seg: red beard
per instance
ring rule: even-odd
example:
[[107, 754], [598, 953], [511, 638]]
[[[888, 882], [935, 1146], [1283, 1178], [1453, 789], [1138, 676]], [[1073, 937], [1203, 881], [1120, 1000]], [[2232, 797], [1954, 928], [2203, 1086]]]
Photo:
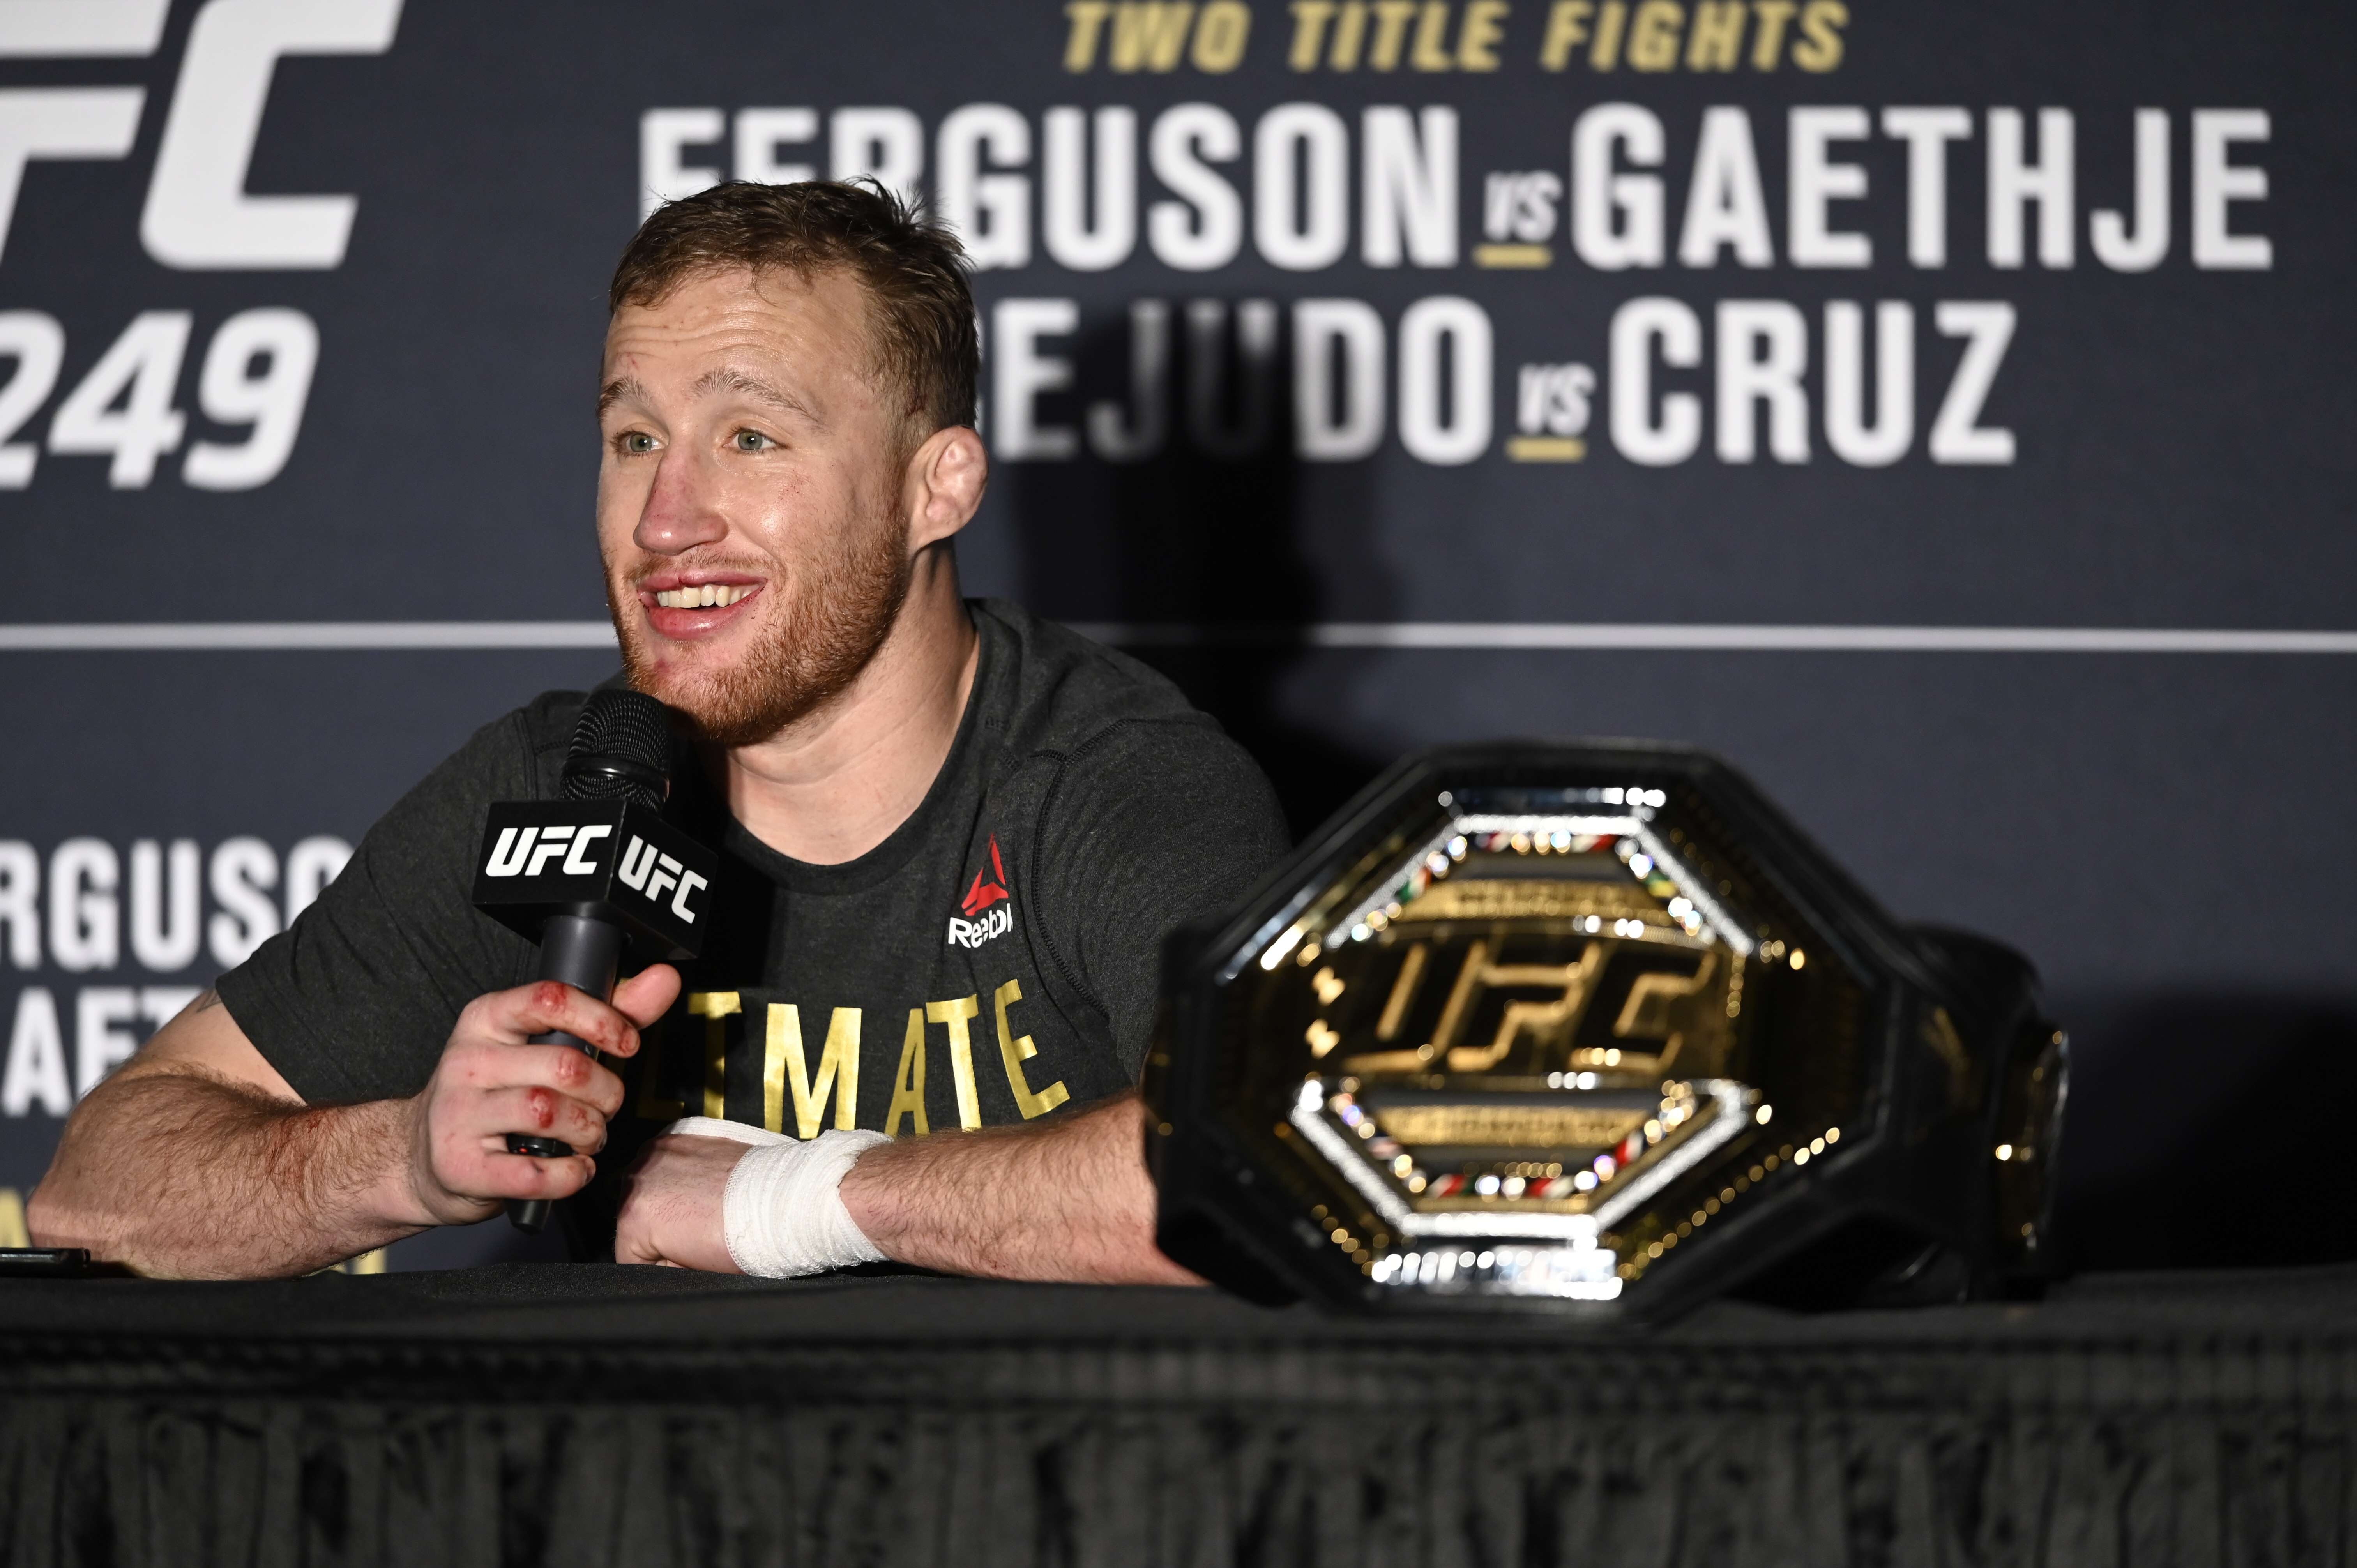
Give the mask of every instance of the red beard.
[[[666, 670], [639, 614], [637, 589], [608, 564], [608, 596], [630, 684], [681, 713], [698, 739], [732, 747], [758, 744], [822, 707], [847, 689], [886, 639], [907, 596], [912, 571], [902, 531], [881, 519], [866, 529], [854, 531], [836, 550], [782, 577], [772, 574], [753, 608], [759, 612], [743, 656], [720, 670]], [[691, 567], [704, 563], [668, 562]]]

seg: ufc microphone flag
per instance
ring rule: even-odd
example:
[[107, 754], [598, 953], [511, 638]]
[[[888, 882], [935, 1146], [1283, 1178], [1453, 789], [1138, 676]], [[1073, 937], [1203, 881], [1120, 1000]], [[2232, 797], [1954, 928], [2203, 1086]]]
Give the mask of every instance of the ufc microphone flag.
[[471, 901], [522, 934], [535, 940], [547, 915], [593, 906], [613, 912], [638, 944], [640, 961], [692, 958], [701, 948], [716, 856], [640, 804], [611, 800], [499, 803], [489, 811]]

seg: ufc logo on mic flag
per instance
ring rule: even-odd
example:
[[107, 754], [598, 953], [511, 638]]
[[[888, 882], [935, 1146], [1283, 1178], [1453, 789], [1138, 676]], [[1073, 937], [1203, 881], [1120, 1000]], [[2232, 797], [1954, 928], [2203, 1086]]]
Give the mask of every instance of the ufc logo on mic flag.
[[634, 836], [624, 852], [619, 875], [621, 885], [641, 892], [651, 900], [659, 900], [666, 889], [676, 886], [677, 894], [670, 907], [684, 920], [693, 924], [696, 915], [686, 907], [689, 895], [708, 883], [705, 876], [685, 870], [678, 860], [657, 850], [654, 845]]
[[570, 875], [593, 876], [598, 870], [594, 859], [584, 859], [597, 840], [611, 837], [612, 827], [600, 823], [575, 827], [563, 823], [542, 829], [529, 827], [503, 829], [482, 873], [489, 877], [540, 875], [549, 862], [563, 855], [562, 873]]
[[699, 946], [717, 864], [711, 854], [644, 808], [616, 800], [504, 802], [490, 809], [473, 891], [474, 905], [528, 937], [535, 937], [548, 916], [596, 907], [612, 914], [651, 958], [693, 957]]

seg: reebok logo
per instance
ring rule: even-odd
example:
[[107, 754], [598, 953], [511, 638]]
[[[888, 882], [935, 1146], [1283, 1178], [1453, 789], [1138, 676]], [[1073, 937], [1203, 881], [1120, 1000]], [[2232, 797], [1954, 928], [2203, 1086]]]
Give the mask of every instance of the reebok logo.
[[994, 905], [1009, 900], [1011, 896], [1006, 885], [1007, 880], [994, 833], [989, 839], [988, 853], [995, 881], [985, 882], [983, 873], [979, 871], [961, 904], [961, 913], [969, 918], [974, 917]]
[[1012, 924], [1011, 907], [1002, 904], [973, 921], [953, 916], [949, 918], [946, 945], [957, 945], [971, 949], [976, 948], [1010, 929]]
[[949, 918], [946, 943], [974, 949], [1012, 929], [1011, 896], [1000, 852], [994, 834], [988, 839], [989, 873], [979, 870], [960, 904], [961, 915]]

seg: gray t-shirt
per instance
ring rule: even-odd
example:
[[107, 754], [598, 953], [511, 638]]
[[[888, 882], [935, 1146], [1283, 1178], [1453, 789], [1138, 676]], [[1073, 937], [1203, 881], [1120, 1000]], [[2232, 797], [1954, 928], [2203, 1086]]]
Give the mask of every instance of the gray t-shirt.
[[[1136, 1082], [1152, 1026], [1161, 940], [1176, 925], [1231, 903], [1285, 851], [1286, 835], [1274, 795], [1251, 757], [1146, 667], [1003, 601], [971, 602], [981, 646], [975, 682], [952, 748], [922, 803], [885, 842], [851, 863], [817, 866], [780, 855], [733, 821], [691, 762], [677, 765], [670, 817], [720, 854], [706, 951], [683, 968], [683, 996], [624, 1075], [631, 1091], [600, 1174], [607, 1178], [652, 1126], [684, 1113], [720, 1115], [802, 1136], [850, 1125], [900, 1135], [1022, 1122], [1108, 1096]], [[498, 800], [554, 798], [582, 693], [551, 693], [484, 728], [387, 813], [321, 898], [218, 986], [234, 1019], [298, 1093], [313, 1103], [414, 1095], [427, 1081], [460, 1009], [474, 997], [532, 979], [537, 951], [468, 901], [487, 805]]]

